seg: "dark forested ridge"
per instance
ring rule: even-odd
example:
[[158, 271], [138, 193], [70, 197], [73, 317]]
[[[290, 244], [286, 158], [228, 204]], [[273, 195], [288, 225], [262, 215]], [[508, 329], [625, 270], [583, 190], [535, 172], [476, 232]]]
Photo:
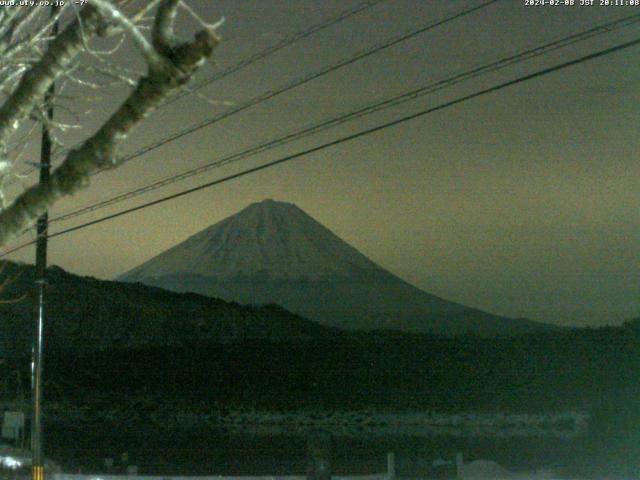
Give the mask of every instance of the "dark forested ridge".
[[[71, 274], [57, 267], [51, 267], [48, 272], [47, 315], [46, 330], [47, 348], [73, 352], [165, 346], [169, 347], [198, 342], [234, 343], [249, 340], [279, 341], [294, 342], [304, 340], [328, 341], [340, 338], [375, 338], [381, 334], [374, 331], [370, 335], [324, 326], [292, 313], [277, 305], [248, 306], [192, 293], [177, 293], [141, 284], [100, 280]], [[30, 351], [32, 327], [33, 303], [28, 296], [33, 294], [33, 266], [7, 263], [2, 277], [9, 280], [1, 292], [0, 313], [0, 356], [12, 356]], [[421, 338], [421, 334], [387, 334], [401, 338]]]
[[[274, 305], [250, 307], [193, 294], [180, 294], [138, 284], [128, 284], [75, 276], [55, 267], [50, 270], [48, 317], [46, 328], [47, 380], [66, 385], [59, 395], [73, 391], [73, 399], [88, 399], [99, 392], [128, 392], [134, 396], [141, 392], [170, 401], [191, 398], [195, 403], [232, 402], [258, 407], [283, 408], [314, 405], [336, 408], [366, 407], [395, 408], [555, 410], [589, 408], [636, 389], [640, 367], [640, 323], [638, 319], [616, 328], [562, 330], [509, 337], [483, 338], [472, 336], [445, 337], [389, 331], [347, 332], [318, 325]], [[28, 356], [31, 333], [30, 306], [26, 300], [0, 305], [3, 351], [23, 359]], [[33, 269], [9, 263], [5, 274], [14, 279], [2, 292], [5, 299], [17, 299], [28, 291]]]
[[[277, 305], [247, 306], [189, 293], [180, 294], [140, 284], [128, 284], [77, 276], [53, 266], [48, 272], [47, 319], [45, 329], [47, 349], [74, 352], [180, 345], [201, 341], [234, 342], [255, 339], [275, 341], [331, 338], [340, 334], [338, 330], [322, 326], [290, 313]], [[0, 304], [0, 350], [9, 356], [29, 352], [32, 332], [32, 302], [23, 297], [32, 293], [33, 267], [8, 263], [4, 273], [5, 277], [11, 279], [2, 292], [2, 298], [11, 302]]]

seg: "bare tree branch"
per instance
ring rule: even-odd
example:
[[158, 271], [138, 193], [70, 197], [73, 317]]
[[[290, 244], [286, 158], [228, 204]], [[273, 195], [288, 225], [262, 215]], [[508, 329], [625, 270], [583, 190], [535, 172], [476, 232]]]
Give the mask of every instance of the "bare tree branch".
[[149, 65], [159, 68], [163, 60], [161, 56], [147, 40], [134, 23], [108, 0], [93, 0], [92, 3], [106, 19], [119, 25], [127, 32], [131, 35], [133, 39], [145, 58]]
[[[20, 122], [29, 116], [35, 105], [39, 103], [52, 83], [70, 66], [72, 61], [83, 48], [83, 35], [93, 35], [105, 27], [102, 18], [94, 8], [84, 8], [81, 14], [81, 18], [74, 21], [60, 34], [52, 41], [47, 51], [38, 63], [25, 72], [14, 92], [0, 108], [0, 152], [3, 149], [12, 133], [19, 127]], [[80, 20], [84, 24], [80, 28]]]
[[[68, 153], [61, 166], [54, 171], [48, 184], [33, 186], [25, 191], [5, 210], [0, 213], [0, 246], [5, 244], [29, 226], [59, 199], [72, 194], [87, 185], [92, 172], [118, 166], [117, 148], [136, 126], [174, 90], [186, 84], [197, 70], [210, 56], [219, 41], [213, 28], [205, 28], [197, 33], [192, 41], [176, 45], [172, 25], [178, 2], [174, 0], [164, 0], [160, 3], [152, 34], [154, 50], [162, 61], [148, 64], [148, 73], [139, 80], [135, 88], [126, 100], [92, 137], [88, 138], [82, 145]], [[37, 77], [21, 82], [22, 90], [20, 94], [21, 101], [10, 99], [15, 106], [10, 109], [0, 109], [0, 143], [9, 136], [10, 128], [5, 116], [9, 114], [14, 120], [26, 115], [40, 97], [57, 74], [62, 71], [61, 64], [69, 66], [72, 55], [81, 47], [82, 41], [77, 35], [77, 22], [72, 30], [67, 29], [53, 43], [40, 64]], [[97, 10], [91, 10], [83, 19], [83, 29], [91, 28], [94, 34], [101, 25], [96, 17]], [[98, 0], [101, 4], [107, 0]]]
[[153, 45], [156, 50], [163, 53], [167, 53], [175, 42], [173, 31], [173, 26], [177, 10], [180, 0], [168, 0], [162, 2], [155, 17], [152, 39]]

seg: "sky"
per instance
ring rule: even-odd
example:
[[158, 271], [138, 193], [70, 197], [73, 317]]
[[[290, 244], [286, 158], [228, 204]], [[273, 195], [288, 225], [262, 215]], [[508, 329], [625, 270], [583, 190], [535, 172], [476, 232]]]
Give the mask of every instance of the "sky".
[[[496, 314], [578, 326], [617, 324], [640, 315], [640, 163], [637, 158], [640, 151], [640, 47], [635, 47], [522, 83], [242, 178], [51, 240], [48, 260], [74, 273], [111, 279], [250, 204], [268, 198], [292, 202], [383, 267], [427, 292]], [[608, 6], [528, 6], [521, 0], [500, 0], [486, 8], [426, 32], [147, 153], [114, 170], [96, 175], [87, 189], [54, 207], [52, 217], [198, 166], [306, 126], [569, 35], [640, 12], [640, 7]], [[129, 138], [123, 152], [131, 152], [180, 130], [404, 32], [483, 2], [476, 0], [384, 0], [363, 11], [158, 110]], [[535, 71], [640, 37], [640, 22], [457, 85], [171, 185], [135, 198], [50, 227], [52, 233], [417, 112]], [[347, 0], [189, 0], [189, 5], [206, 21], [225, 20], [213, 63], [202, 70], [196, 84], [285, 38], [361, 3]], [[67, 145], [96, 128], [126, 93], [120, 86], [96, 92], [94, 113], [79, 116], [83, 129], [64, 138]], [[59, 119], [83, 111], [86, 96], [70, 85], [68, 110], [58, 111]], [[125, 66], [140, 67], [132, 46], [125, 44], [113, 59]], [[33, 262], [34, 248], [26, 248], [9, 256], [13, 260]], [[184, 11], [178, 30], [184, 35], [194, 31], [195, 25]], [[38, 141], [35, 136], [25, 151], [25, 159], [37, 155]]]

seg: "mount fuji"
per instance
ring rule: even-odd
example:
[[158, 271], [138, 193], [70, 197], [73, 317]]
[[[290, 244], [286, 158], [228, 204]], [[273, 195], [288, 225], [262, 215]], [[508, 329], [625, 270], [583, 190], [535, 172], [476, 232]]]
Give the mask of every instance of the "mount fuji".
[[276, 303], [295, 313], [325, 325], [354, 330], [390, 329], [403, 331], [454, 335], [468, 333], [484, 335], [509, 335], [553, 328], [549, 325], [528, 320], [501, 317], [443, 299], [414, 287], [376, 264], [293, 204], [269, 200], [250, 205], [241, 211], [205, 229], [119, 277], [119, 281], [136, 282], [180, 292], [189, 291], [240, 303], [255, 304]]

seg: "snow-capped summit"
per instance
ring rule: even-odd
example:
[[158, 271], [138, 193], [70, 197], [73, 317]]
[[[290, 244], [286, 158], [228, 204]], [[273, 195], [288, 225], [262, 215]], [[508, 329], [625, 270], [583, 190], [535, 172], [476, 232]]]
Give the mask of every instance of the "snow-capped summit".
[[201, 275], [222, 281], [259, 277], [274, 280], [317, 280], [333, 276], [351, 276], [379, 269], [375, 264], [293, 204], [269, 199], [248, 206], [237, 214], [227, 218], [205, 229], [126, 274], [123, 278], [129, 281], [136, 281], [173, 274]]
[[239, 212], [205, 229], [121, 276], [119, 280], [142, 283], [178, 291], [191, 291], [242, 303], [277, 303], [294, 312], [327, 325], [353, 329], [392, 329], [450, 334], [464, 333], [505, 334], [538, 329], [544, 325], [524, 320], [499, 317], [434, 296], [412, 286], [376, 264], [293, 204], [268, 199], [251, 205]]

